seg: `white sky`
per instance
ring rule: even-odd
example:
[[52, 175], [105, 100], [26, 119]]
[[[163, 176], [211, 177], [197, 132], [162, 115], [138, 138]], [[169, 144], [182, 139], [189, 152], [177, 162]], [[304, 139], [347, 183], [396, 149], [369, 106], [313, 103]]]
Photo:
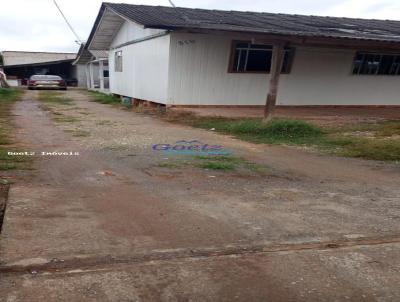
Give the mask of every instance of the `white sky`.
[[[76, 52], [78, 48], [75, 39], [51, 0], [0, 0], [0, 50], [52, 51], [69, 52]], [[177, 6], [216, 9], [259, 11], [282, 13], [289, 13], [338, 16], [367, 18], [400, 20], [400, 0], [250, 0], [173, 0]], [[59, 4], [79, 35], [82, 40], [86, 40], [89, 34], [101, 4], [102, 0], [58, 0]], [[168, 0], [107, 0], [107, 2], [119, 2], [137, 4], [160, 5], [169, 6]]]

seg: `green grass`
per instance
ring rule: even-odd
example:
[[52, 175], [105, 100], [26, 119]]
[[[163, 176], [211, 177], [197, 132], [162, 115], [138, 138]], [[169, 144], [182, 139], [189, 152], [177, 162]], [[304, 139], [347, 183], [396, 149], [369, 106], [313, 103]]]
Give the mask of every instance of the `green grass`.
[[14, 102], [18, 100], [22, 94], [22, 90], [4, 88], [0, 88], [0, 101], [1, 103], [8, 102]]
[[173, 169], [182, 167], [183, 166], [177, 163], [171, 162], [162, 162], [164, 163], [160, 163], [156, 166], [162, 168], [166, 168]]
[[102, 93], [99, 92], [89, 91], [93, 101], [96, 102], [104, 104], [121, 104], [121, 99], [115, 96]]
[[213, 170], [221, 170], [225, 171], [234, 170], [243, 170], [255, 172], [263, 172], [263, 167], [254, 163], [248, 161], [240, 157], [228, 156], [196, 156], [195, 158], [197, 161], [196, 166], [204, 169]]
[[0, 171], [29, 169], [30, 167], [31, 159], [27, 157], [21, 156], [12, 156], [8, 155], [8, 151], [18, 152], [11, 137], [11, 133], [13, 128], [11, 116], [11, 110], [14, 103], [20, 99], [23, 93], [21, 90], [13, 89], [4, 89], [0, 88]]
[[366, 123], [355, 126], [342, 126], [334, 128], [320, 127], [302, 120], [284, 119], [274, 119], [267, 123], [263, 123], [261, 119], [252, 118], [244, 119], [237, 119], [218, 117], [200, 117], [188, 112], [183, 112], [171, 111], [161, 116], [167, 121], [205, 129], [213, 129], [217, 132], [234, 136], [243, 140], [256, 143], [278, 144], [297, 145], [310, 147], [326, 153], [347, 157], [354, 157], [372, 160], [389, 161], [400, 161], [400, 121], [397, 120], [374, 123]]
[[69, 106], [73, 105], [73, 100], [69, 98], [64, 97], [62, 93], [55, 91], [40, 91], [39, 94], [38, 98], [40, 102], [46, 103], [49, 105], [60, 105]]
[[[78, 118], [66, 115], [59, 111], [67, 111], [72, 108], [80, 108], [76, 107], [70, 107], [74, 105], [74, 103], [72, 99], [65, 97], [63, 93], [56, 91], [40, 91], [38, 98], [42, 103], [41, 108], [44, 110], [50, 111], [52, 113], [52, 117], [55, 122], [62, 123], [75, 123], [80, 121]], [[65, 109], [61, 110], [59, 106], [64, 106], [62, 107], [69, 106]]]
[[384, 161], [400, 161], [400, 140], [398, 139], [365, 138], [342, 136], [334, 135], [336, 136], [328, 136], [325, 140], [321, 141], [319, 146], [321, 150], [334, 154], [347, 157], [363, 158], [364, 159]]
[[88, 137], [90, 136], [90, 132], [82, 130], [75, 130], [72, 135], [75, 137]]
[[54, 119], [54, 121], [61, 123], [75, 123], [80, 121], [80, 120], [76, 118], [71, 116], [58, 115], [52, 119]]
[[198, 166], [199, 167], [203, 169], [212, 170], [222, 170], [224, 171], [233, 170], [235, 169], [235, 165], [232, 163], [227, 162], [209, 161], [204, 161], [206, 162], [199, 163]]
[[109, 120], [100, 120], [102, 121], [98, 121], [97, 120], [96, 125], [103, 126], [109, 126], [114, 124], [115, 123]]
[[156, 166], [161, 168], [176, 169], [187, 167], [195, 167], [208, 170], [228, 171], [247, 172], [261, 173], [265, 172], [265, 167], [248, 161], [240, 157], [226, 156], [216, 156], [212, 155], [208, 156], [202, 156], [198, 156], [186, 158], [184, 160], [170, 161], [160, 163]]
[[[218, 117], [201, 117], [189, 112], [155, 110], [143, 111], [153, 115], [157, 115], [170, 122], [188, 125], [194, 127], [206, 129], [213, 129], [217, 132], [230, 135], [246, 141], [257, 143], [276, 144], [297, 145], [309, 147], [323, 152], [341, 156], [386, 161], [400, 161], [400, 121], [390, 121], [371, 124], [363, 124], [351, 127], [345, 126], [334, 128], [320, 127], [302, 120], [286, 119], [274, 119], [267, 123], [263, 123], [261, 119], [252, 118], [244, 119], [238, 119]], [[230, 162], [219, 162], [211, 161], [200, 164], [200, 166], [208, 169], [233, 170], [236, 166]], [[106, 104], [120, 104], [120, 98], [96, 92], [91, 92], [95, 101]], [[247, 168], [258, 170], [257, 166]], [[138, 108], [136, 112], [141, 112], [142, 108]]]

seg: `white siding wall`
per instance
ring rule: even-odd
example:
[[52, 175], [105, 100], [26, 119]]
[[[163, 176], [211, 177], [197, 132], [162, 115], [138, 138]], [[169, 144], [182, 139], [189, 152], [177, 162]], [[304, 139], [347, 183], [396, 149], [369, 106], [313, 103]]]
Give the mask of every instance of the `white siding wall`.
[[[169, 103], [179, 105], [263, 105], [268, 91], [269, 75], [263, 74], [236, 74], [227, 72], [229, 63], [230, 51], [232, 37], [192, 34], [172, 33], [171, 38], [171, 46], [169, 80]], [[400, 76], [357, 76], [351, 75], [351, 69], [354, 51], [350, 50], [341, 50], [306, 48], [297, 48], [291, 73], [287, 75], [282, 75], [278, 98], [278, 104], [285, 105], [366, 105], [373, 104], [400, 105]]]
[[78, 81], [78, 86], [81, 87], [85, 87], [87, 86], [86, 71], [86, 65], [82, 64], [77, 64], [79, 65], [75, 65], [74, 76]]
[[[110, 77], [110, 89], [111, 93], [162, 103], [166, 104], [168, 95], [168, 71], [169, 61], [170, 39], [168, 35], [129, 45], [115, 50], [111, 50], [109, 55]], [[163, 31], [148, 29], [144, 29], [140, 26], [134, 23], [126, 21], [112, 43], [112, 47], [134, 40], [156, 34]], [[115, 72], [114, 66], [114, 55], [117, 50], [122, 50], [123, 60], [123, 72]]]

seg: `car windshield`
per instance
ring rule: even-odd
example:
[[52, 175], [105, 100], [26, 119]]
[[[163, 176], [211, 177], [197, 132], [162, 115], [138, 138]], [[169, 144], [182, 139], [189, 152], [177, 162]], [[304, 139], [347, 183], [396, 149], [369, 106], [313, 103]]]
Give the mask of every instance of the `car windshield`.
[[35, 75], [30, 77], [31, 80], [61, 80], [63, 79], [59, 76], [51, 75]]

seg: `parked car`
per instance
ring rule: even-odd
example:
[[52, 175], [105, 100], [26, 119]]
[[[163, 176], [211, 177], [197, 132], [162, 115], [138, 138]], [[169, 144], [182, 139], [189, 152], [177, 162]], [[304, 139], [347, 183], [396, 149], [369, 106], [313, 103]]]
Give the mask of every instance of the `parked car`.
[[63, 80], [60, 76], [54, 75], [32, 75], [28, 81], [28, 88], [29, 90], [36, 89], [56, 89], [65, 90], [67, 89], [67, 85], [65, 80]]

